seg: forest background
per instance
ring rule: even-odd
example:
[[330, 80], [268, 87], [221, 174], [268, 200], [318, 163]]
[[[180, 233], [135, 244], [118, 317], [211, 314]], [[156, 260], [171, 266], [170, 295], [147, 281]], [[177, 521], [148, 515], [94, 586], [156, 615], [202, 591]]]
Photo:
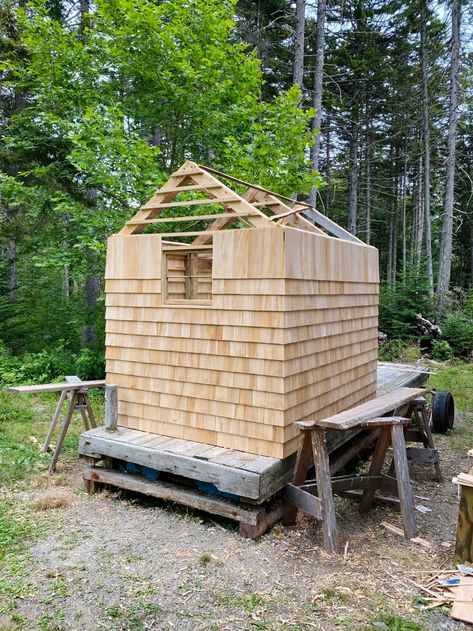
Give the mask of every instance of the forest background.
[[389, 337], [382, 356], [393, 359], [407, 343], [420, 341], [414, 317], [418, 313], [441, 324], [442, 337], [432, 343], [434, 358], [469, 357], [473, 349], [473, 161], [471, 5], [461, 1], [346, 0], [340, 3], [323, 0], [138, 0], [0, 0], [0, 382], [46, 381], [68, 373], [90, 378], [103, 376], [104, 322], [103, 278], [106, 238], [116, 232], [186, 158], [200, 162], [284, 194], [313, 202], [320, 211], [379, 249], [382, 280], [380, 327]]

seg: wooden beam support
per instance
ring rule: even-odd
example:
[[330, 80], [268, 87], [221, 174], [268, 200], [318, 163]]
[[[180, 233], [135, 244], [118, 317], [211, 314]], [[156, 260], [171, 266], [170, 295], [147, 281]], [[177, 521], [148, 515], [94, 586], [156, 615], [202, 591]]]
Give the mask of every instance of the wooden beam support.
[[250, 212], [238, 212], [202, 215], [183, 216], [175, 217], [168, 217], [156, 219], [149, 219], [144, 222], [140, 220], [138, 221], [130, 220], [127, 225], [159, 224], [187, 222], [221, 219], [237, 219], [256, 215], [256, 212]]
[[105, 429], [110, 432], [116, 432], [118, 427], [118, 386], [114, 384], [107, 384], [105, 391]]
[[149, 203], [141, 207], [141, 210], [159, 210], [169, 208], [178, 208], [182, 207], [203, 205], [210, 204], [225, 204], [229, 202], [242, 202], [241, 198], [236, 195], [218, 198], [208, 198], [196, 199], [174, 202], [158, 203], [160, 204], [153, 203]]

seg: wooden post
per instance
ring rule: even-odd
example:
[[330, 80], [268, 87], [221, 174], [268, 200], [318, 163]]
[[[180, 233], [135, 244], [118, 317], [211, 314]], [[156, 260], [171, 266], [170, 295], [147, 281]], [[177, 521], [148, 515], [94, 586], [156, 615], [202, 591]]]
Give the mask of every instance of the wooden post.
[[415, 517], [413, 496], [409, 473], [405, 443], [403, 429], [402, 425], [393, 425], [391, 428], [391, 437], [394, 459], [400, 504], [404, 525], [404, 531], [406, 539], [410, 539], [416, 536], [417, 532]]
[[[379, 476], [381, 472], [386, 456], [387, 451], [390, 443], [391, 435], [390, 426], [386, 427], [382, 427], [380, 431], [374, 452], [372, 457], [368, 476]], [[366, 513], [371, 507], [374, 496], [376, 492], [376, 487], [373, 485], [364, 490], [359, 508], [360, 513]]]
[[456, 542], [454, 560], [460, 563], [469, 562], [470, 564], [473, 560], [473, 487], [468, 486], [461, 484], [461, 496], [456, 537]]
[[327, 552], [332, 553], [337, 553], [337, 543], [336, 522], [331, 481], [329, 458], [326, 442], [326, 434], [323, 428], [314, 427], [311, 433], [313, 456], [316, 472], [318, 497], [320, 499], [322, 511], [322, 525], [324, 541], [324, 547]]
[[63, 390], [60, 395], [60, 397], [53, 416], [44, 444], [43, 448], [43, 452], [47, 452], [55, 429], [60, 417], [61, 412], [66, 398], [67, 391]]
[[[302, 434], [297, 455], [292, 484], [296, 486], [302, 485], [306, 481], [307, 471], [312, 459], [311, 439], [309, 430], [304, 430]], [[298, 510], [296, 506], [287, 504], [286, 503], [283, 520], [286, 525], [294, 524], [296, 520]]]
[[118, 385], [110, 384], [106, 385], [105, 398], [105, 429], [108, 431], [113, 432], [117, 431], [118, 411]]

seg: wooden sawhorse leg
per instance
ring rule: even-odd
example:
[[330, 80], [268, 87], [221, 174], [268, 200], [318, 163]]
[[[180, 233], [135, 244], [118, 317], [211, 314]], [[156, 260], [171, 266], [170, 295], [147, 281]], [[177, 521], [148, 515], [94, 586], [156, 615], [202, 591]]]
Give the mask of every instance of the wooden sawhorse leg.
[[[318, 428], [302, 431], [301, 441], [296, 459], [296, 463], [291, 487], [298, 487], [304, 485], [309, 467], [312, 461], [315, 467], [317, 482], [317, 494], [320, 505], [320, 518], [322, 526], [325, 550], [330, 553], [335, 553], [337, 549], [336, 521], [333, 498], [328, 449], [326, 443], [326, 433], [324, 429]], [[297, 506], [287, 503], [285, 508], [284, 521], [287, 525], [295, 522], [298, 510]]]
[[52, 474], [55, 470], [58, 459], [63, 446], [66, 434], [72, 419], [73, 413], [76, 406], [78, 394], [75, 390], [72, 392], [66, 417], [63, 422], [60, 434], [58, 438], [52, 459], [49, 468], [49, 473]]
[[404, 431], [402, 425], [393, 425], [391, 428], [391, 437], [396, 474], [397, 483], [401, 512], [403, 519], [405, 537], [409, 539], [413, 538], [417, 533], [412, 489], [410, 479], [404, 435]]
[[55, 429], [60, 417], [61, 412], [66, 398], [67, 393], [66, 391], [62, 391], [55, 410], [43, 447], [43, 452], [47, 452]]
[[[380, 429], [376, 445], [372, 457], [368, 475], [370, 476], [379, 476], [381, 472], [391, 440], [391, 427], [387, 426]], [[363, 492], [359, 508], [360, 513], [364, 513], [369, 511], [371, 507], [376, 491], [376, 486], [372, 485], [365, 489]]]
[[312, 445], [314, 462], [316, 473], [318, 497], [321, 503], [322, 515], [322, 525], [325, 550], [330, 553], [335, 553], [337, 549], [336, 519], [333, 499], [332, 484], [330, 472], [329, 455], [326, 442], [326, 432], [323, 428], [314, 427], [311, 432]]
[[427, 401], [423, 398], [419, 398], [414, 401], [415, 410], [414, 413], [419, 430], [422, 442], [425, 448], [432, 451], [430, 452], [434, 454], [434, 460], [433, 462], [436, 473], [437, 481], [441, 484], [443, 480], [439, 461], [438, 452], [436, 451], [430, 427], [430, 421], [427, 406]]
[[[306, 479], [308, 470], [313, 460], [310, 432], [309, 429], [301, 432], [302, 434], [296, 458], [294, 473], [292, 479], [292, 484], [295, 486], [299, 486], [303, 485]], [[296, 521], [298, 510], [297, 506], [292, 504], [286, 503], [285, 507], [283, 520], [286, 525], [294, 524]]]

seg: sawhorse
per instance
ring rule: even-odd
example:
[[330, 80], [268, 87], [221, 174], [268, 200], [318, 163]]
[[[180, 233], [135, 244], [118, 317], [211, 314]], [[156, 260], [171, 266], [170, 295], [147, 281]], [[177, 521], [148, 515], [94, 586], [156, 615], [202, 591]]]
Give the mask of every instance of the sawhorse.
[[[334, 493], [350, 496], [353, 490], [362, 489], [360, 512], [369, 510], [377, 490], [389, 487], [393, 491], [393, 482], [397, 490], [404, 525], [405, 538], [413, 538], [417, 531], [415, 519], [413, 496], [410, 481], [404, 431], [410, 419], [400, 416], [381, 416], [396, 410], [403, 409], [427, 391], [425, 389], [399, 388], [394, 391], [329, 418], [317, 421], [303, 421], [296, 424], [302, 433], [292, 483], [285, 488], [285, 498], [286, 504], [285, 519], [286, 523], [295, 523], [298, 508], [322, 521], [325, 550], [332, 553], [337, 551], [337, 540], [336, 521], [333, 498]], [[367, 428], [379, 430], [378, 437], [368, 475], [331, 477], [326, 435], [327, 431], [347, 431]], [[396, 479], [382, 475], [382, 469], [390, 443], [392, 444]], [[305, 482], [308, 469], [313, 461], [316, 474], [316, 481]]]
[[23, 394], [29, 394], [51, 392], [60, 392], [60, 397], [55, 409], [42, 450], [46, 453], [49, 449], [53, 433], [60, 419], [65, 402], [69, 401], [68, 409], [63, 421], [58, 439], [56, 443], [52, 459], [49, 468], [50, 475], [55, 471], [58, 459], [64, 443], [65, 438], [73, 416], [74, 411], [78, 410], [82, 418], [85, 430], [96, 427], [96, 423], [95, 418], [88, 394], [89, 389], [96, 387], [101, 387], [105, 386], [105, 381], [101, 380], [87, 381], [82, 381], [78, 376], [67, 376], [66, 383], [48, 384], [43, 384], [31, 386], [21, 386], [8, 388], [7, 391]]

